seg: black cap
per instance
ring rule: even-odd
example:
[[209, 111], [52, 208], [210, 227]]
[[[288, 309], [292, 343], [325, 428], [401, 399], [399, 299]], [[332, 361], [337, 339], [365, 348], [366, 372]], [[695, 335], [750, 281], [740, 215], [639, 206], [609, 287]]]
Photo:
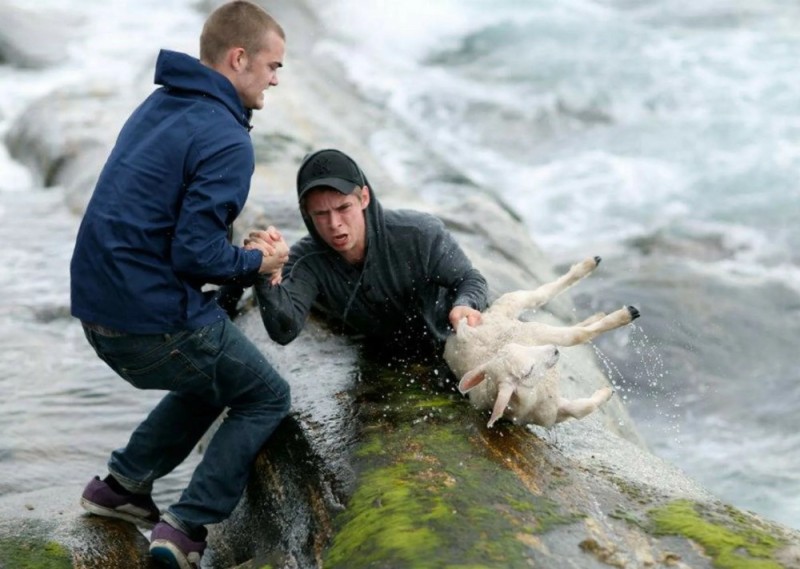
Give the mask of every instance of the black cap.
[[319, 187], [325, 187], [332, 188], [346, 195], [351, 194], [356, 189], [366, 185], [364, 176], [355, 162], [348, 156], [340, 151], [333, 149], [327, 149], [318, 151], [308, 156], [300, 167], [297, 177], [297, 185], [298, 199], [302, 199], [309, 190]]

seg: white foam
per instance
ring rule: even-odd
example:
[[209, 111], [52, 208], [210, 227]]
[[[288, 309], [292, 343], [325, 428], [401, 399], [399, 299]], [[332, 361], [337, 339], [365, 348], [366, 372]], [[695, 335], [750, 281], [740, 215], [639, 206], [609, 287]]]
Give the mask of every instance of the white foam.
[[[128, 89], [132, 85], [152, 81], [152, 68], [147, 65], [154, 61], [160, 47], [166, 47], [192, 53], [197, 52], [197, 40], [202, 24], [202, 15], [194, 8], [192, 0], [144, 0], [134, 3], [123, 0], [88, 0], [65, 3], [61, 0], [42, 0], [33, 6], [28, 2], [18, 2], [20, 8], [45, 12], [52, 10], [68, 13], [77, 28], [64, 48], [68, 56], [65, 62], [56, 67], [36, 70], [16, 69], [0, 65], [0, 135], [4, 135], [30, 103], [66, 86], [96, 84], [105, 89]], [[17, 190], [30, 186], [30, 176], [24, 173], [24, 168], [13, 161], [4, 147], [0, 155], [0, 169], [3, 173], [0, 190]]]

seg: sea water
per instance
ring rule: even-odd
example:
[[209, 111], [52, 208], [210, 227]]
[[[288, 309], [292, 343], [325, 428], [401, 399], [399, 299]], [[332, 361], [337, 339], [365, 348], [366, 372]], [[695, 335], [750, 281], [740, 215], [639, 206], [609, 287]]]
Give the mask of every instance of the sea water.
[[[800, 7], [793, 2], [653, 1], [410, 0], [402, 3], [347, 0], [313, 0], [309, 3], [327, 26], [313, 53], [339, 61], [346, 76], [367, 100], [397, 117], [399, 127], [377, 129], [367, 142], [396, 178], [445, 202], [455, 199], [422, 177], [431, 155], [500, 197], [522, 216], [532, 237], [561, 269], [591, 254], [603, 257], [599, 270], [573, 291], [579, 316], [632, 303], [644, 314], [633, 326], [605, 336], [595, 344], [599, 359], [653, 452], [668, 459], [726, 501], [800, 529], [800, 375], [796, 339], [800, 334], [800, 233], [797, 210], [800, 192], [800, 85], [794, 72], [800, 44]], [[157, 395], [126, 389], [91, 352], [68, 314], [68, 264], [78, 220], [64, 207], [59, 188], [44, 189], [0, 147], [0, 342], [0, 383], [7, 395], [0, 403], [0, 493], [19, 492], [64, 482], [82, 487], [156, 401]], [[28, 103], [65, 84], [128, 81], [163, 47], [194, 52], [202, 19], [189, 0], [103, 1], [37, 2], [36, 10], [62, 10], [80, 22], [62, 64], [41, 72], [0, 66], [0, 135], [4, 134]], [[192, 460], [158, 490], [163, 499], [173, 497], [191, 473]]]

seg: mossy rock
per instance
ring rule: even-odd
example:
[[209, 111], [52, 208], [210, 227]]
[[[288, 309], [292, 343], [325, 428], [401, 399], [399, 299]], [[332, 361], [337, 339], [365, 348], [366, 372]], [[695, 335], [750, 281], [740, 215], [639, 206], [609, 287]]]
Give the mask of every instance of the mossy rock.
[[[278, 554], [290, 562], [271, 565], [330, 569], [523, 568], [532, 567], [597, 569], [639, 567], [691, 567], [695, 569], [797, 567], [787, 560], [800, 544], [798, 534], [723, 505], [706, 493], [698, 492], [680, 472], [603, 427], [601, 419], [569, 423], [559, 436], [541, 429], [526, 429], [502, 421], [487, 429], [488, 413], [475, 410], [438, 365], [413, 360], [385, 362], [362, 357], [354, 383], [331, 397], [344, 410], [336, 416], [349, 427], [335, 432], [344, 440], [333, 457], [321, 453], [317, 438], [330, 432], [331, 424], [315, 422], [313, 413], [299, 413], [283, 424], [258, 458], [255, 475], [233, 523], [215, 544], [236, 545], [226, 557], [258, 568]], [[233, 566], [214, 562], [215, 569]]]
[[148, 551], [148, 539], [134, 526], [126, 522], [89, 515], [78, 507], [76, 498], [81, 488], [55, 488], [7, 497], [0, 502], [0, 569], [151, 569], [151, 563]]
[[0, 569], [71, 569], [73, 566], [71, 553], [62, 545], [34, 535], [24, 535], [18, 538], [0, 538]]
[[358, 408], [361, 431], [353, 452], [353, 466], [357, 474], [356, 490], [350, 498], [346, 510], [334, 518], [334, 536], [325, 556], [324, 567], [393, 567], [398, 568], [455, 567], [531, 567], [530, 541], [535, 535], [548, 532], [556, 526], [576, 524], [584, 515], [543, 495], [540, 488], [564, 482], [547, 474], [539, 475], [535, 464], [524, 474], [491, 446], [486, 445], [487, 437], [500, 445], [505, 436], [513, 448], [516, 428], [506, 425], [491, 433], [475, 426], [477, 413], [459, 393], [439, 390], [440, 368], [417, 366], [415, 370], [391, 368], [365, 369]]
[[700, 545], [712, 561], [713, 567], [721, 569], [783, 569], [788, 566], [781, 559], [783, 554], [791, 545], [788, 537], [778, 526], [729, 506], [696, 504], [688, 500], [677, 500], [652, 510], [648, 513], [653, 533], [657, 535], [673, 535], [685, 537]]

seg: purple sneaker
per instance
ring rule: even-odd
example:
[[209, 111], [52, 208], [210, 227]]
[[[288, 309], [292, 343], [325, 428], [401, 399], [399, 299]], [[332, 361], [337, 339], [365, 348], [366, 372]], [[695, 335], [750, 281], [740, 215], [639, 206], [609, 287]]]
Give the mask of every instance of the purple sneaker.
[[206, 546], [206, 541], [195, 541], [181, 531], [162, 521], [157, 524], [152, 531], [151, 535], [150, 554], [155, 561], [172, 569], [200, 569], [200, 561]]
[[125, 495], [114, 491], [106, 482], [95, 476], [85, 488], [80, 500], [80, 505], [89, 512], [96, 515], [121, 519], [130, 522], [147, 529], [151, 528], [160, 520], [160, 513], [150, 495], [129, 494]]

